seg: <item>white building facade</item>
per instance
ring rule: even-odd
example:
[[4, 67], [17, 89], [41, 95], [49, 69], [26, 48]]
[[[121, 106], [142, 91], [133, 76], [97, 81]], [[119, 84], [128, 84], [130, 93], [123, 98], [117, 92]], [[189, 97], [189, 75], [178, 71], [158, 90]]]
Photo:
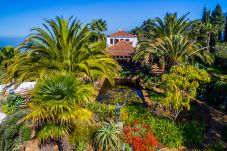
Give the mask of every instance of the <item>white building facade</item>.
[[138, 40], [136, 35], [131, 34], [121, 30], [108, 36], [107, 37], [107, 47], [109, 47], [119, 42], [120, 41], [124, 41], [129, 43], [134, 47], [136, 47], [138, 43]]

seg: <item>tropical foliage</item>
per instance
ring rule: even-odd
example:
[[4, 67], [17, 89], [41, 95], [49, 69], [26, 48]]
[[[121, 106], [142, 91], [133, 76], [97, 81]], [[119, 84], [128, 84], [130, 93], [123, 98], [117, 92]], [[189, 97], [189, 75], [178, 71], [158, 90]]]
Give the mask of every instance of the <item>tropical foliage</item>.
[[101, 32], [107, 31], [107, 24], [105, 20], [100, 19], [96, 19], [92, 21], [91, 25], [90, 25], [92, 30], [97, 32], [97, 33], [101, 34]]
[[113, 83], [113, 79], [121, 69], [117, 62], [110, 57], [105, 50], [105, 44], [103, 41], [95, 42], [89, 42], [89, 39], [92, 33], [85, 24], [82, 28], [80, 23], [77, 19], [69, 18], [71, 19], [66, 19], [59, 17], [55, 18], [57, 19], [46, 20], [46, 24], [42, 24], [44, 28], [33, 28], [34, 33], [27, 37], [23, 44], [20, 45], [18, 49], [23, 49], [28, 51], [21, 56], [18, 56], [13, 64], [8, 67], [6, 73], [4, 77], [5, 82], [9, 82], [13, 80], [17, 83], [20, 83], [26, 80], [34, 80], [41, 79], [47, 76], [53, 75], [57, 72], [67, 73], [71, 73], [78, 77], [92, 81], [102, 78], [106, 78]]
[[219, 43], [221, 44], [217, 44], [215, 47], [215, 59], [216, 57], [215, 62], [215, 63], [218, 67], [223, 68], [223, 69], [227, 67], [227, 43]]
[[154, 30], [153, 39], [146, 42], [141, 43], [134, 57], [134, 61], [146, 62], [150, 64], [155, 63], [154, 61], [158, 60], [159, 65], [160, 64], [168, 70], [174, 65], [177, 65], [184, 62], [189, 62], [197, 58], [201, 59], [203, 62], [211, 64], [213, 61], [213, 59], [208, 52], [204, 51], [205, 47], [202, 47], [198, 44], [196, 39], [191, 40], [188, 36], [187, 30], [191, 24], [186, 18], [187, 14], [177, 19], [177, 14], [175, 13], [173, 14], [167, 14], [163, 20], [159, 18], [154, 19]]
[[23, 142], [29, 140], [31, 137], [31, 133], [32, 129], [23, 123], [18, 123], [18, 119], [19, 120], [27, 113], [20, 111], [14, 114], [10, 115], [8, 115], [6, 119], [0, 124], [0, 150], [3, 151], [17, 150], [21, 147]]
[[212, 63], [212, 59], [206, 52], [202, 51], [205, 48], [199, 48], [199, 47], [196, 43], [196, 41], [189, 40], [185, 37], [181, 35], [172, 35], [170, 36], [161, 38], [157, 38], [154, 42], [148, 44], [148, 48], [144, 50], [139, 49], [134, 59], [138, 61], [140, 57], [144, 57], [153, 56], [158, 57], [161, 64], [166, 65], [167, 69], [171, 68], [174, 65], [179, 65], [180, 63], [187, 62], [191, 61], [197, 57], [201, 58], [204, 62], [207, 62]]
[[164, 19], [163, 20], [160, 18], [155, 18], [154, 21], [155, 21], [154, 36], [155, 38], [159, 38], [172, 35], [183, 35], [186, 31], [186, 30], [190, 25], [187, 18], [188, 14], [186, 14], [178, 18], [177, 17], [177, 13], [167, 13]]
[[24, 102], [24, 100], [20, 95], [14, 94], [11, 95], [10, 94], [4, 102], [3, 101], [2, 109], [5, 114], [13, 114], [17, 111], [18, 111], [20, 107]]
[[16, 49], [10, 46], [6, 46], [8, 47], [4, 47], [0, 48], [0, 64], [4, 66], [4, 70], [5, 69], [14, 61], [13, 58], [20, 53], [19, 52], [17, 49]]
[[104, 122], [98, 130], [96, 131], [94, 139], [95, 146], [99, 149], [104, 150], [114, 150], [119, 149], [120, 145], [121, 139], [123, 139], [123, 130], [119, 127], [120, 126], [112, 121], [110, 122]]
[[152, 131], [152, 128], [146, 125], [142, 124], [139, 124], [136, 120], [133, 125], [134, 126], [128, 126], [124, 127], [125, 138], [127, 142], [131, 145], [134, 151], [152, 151], [156, 146], [157, 148], [158, 143]]
[[181, 111], [185, 108], [189, 110], [190, 108], [190, 103], [191, 99], [196, 100], [195, 98], [197, 94], [197, 90], [200, 84], [205, 84], [210, 82], [210, 78], [207, 72], [192, 66], [187, 65], [189, 66], [173, 66], [168, 74], [166, 74], [162, 75], [162, 79], [161, 88], [163, 88], [165, 94], [165, 98], [163, 98], [163, 105], [169, 108], [172, 113], [171, 117], [175, 120]]
[[146, 125], [150, 126], [152, 129], [154, 134], [158, 141], [159, 142], [167, 146], [168, 147], [172, 148], [181, 146], [183, 143], [183, 137], [180, 129], [177, 125], [177, 124], [172, 121], [168, 119], [155, 116], [150, 113], [147, 109], [142, 106], [136, 106], [138, 107], [132, 106], [128, 106], [124, 109], [127, 113], [127, 117], [124, 121], [126, 124], [133, 125], [134, 121], [137, 121]]
[[53, 140], [61, 142], [62, 139], [70, 134], [75, 123], [82, 121], [85, 122], [90, 120], [92, 116], [92, 112], [81, 106], [85, 103], [91, 101], [94, 94], [94, 90], [92, 86], [88, 84], [85, 84], [76, 78], [72, 75], [55, 75], [54, 77], [50, 77], [39, 81], [36, 85], [32, 93], [33, 99], [28, 103], [30, 111], [29, 114], [25, 116], [24, 120], [31, 121], [34, 126], [38, 128], [36, 132], [36, 136], [39, 141], [44, 143]]
[[[10, 95], [2, 105], [3, 111], [9, 115], [0, 126], [0, 150], [6, 151], [11, 150], [21, 150], [24, 141], [30, 139], [32, 129], [34, 132], [33, 139], [37, 139], [40, 145], [57, 144], [59, 150], [67, 150], [66, 144], [74, 150], [82, 151], [87, 150], [102, 150], [147, 151], [154, 150], [158, 147], [178, 148], [183, 145], [190, 148], [201, 147], [205, 141], [204, 136], [208, 129], [212, 130], [215, 125], [211, 126], [209, 121], [206, 126], [201, 119], [193, 113], [197, 111], [197, 107], [206, 113], [212, 109], [205, 101], [207, 101], [219, 109], [226, 110], [226, 88], [227, 84], [225, 72], [226, 60], [226, 43], [221, 43], [220, 34], [223, 30], [224, 25], [221, 7], [218, 4], [212, 13], [204, 7], [202, 20], [188, 20], [188, 14], [178, 17], [176, 13], [169, 13], [163, 18], [148, 19], [140, 26], [130, 31], [138, 36], [139, 44], [130, 67], [122, 72], [121, 80], [115, 79], [123, 68], [106, 52], [106, 45], [104, 33], [107, 29], [106, 20], [96, 19], [89, 24], [82, 26], [78, 19], [58, 17], [48, 20], [43, 24], [43, 28], [34, 28], [32, 32], [18, 48], [7, 47], [0, 49], [0, 67], [4, 72], [4, 82], [15, 86], [25, 81], [36, 81], [37, 83], [34, 89], [29, 92], [29, 97], [24, 101], [19, 95]], [[116, 122], [116, 103], [122, 104], [120, 115], [121, 122]], [[209, 148], [214, 150], [223, 149], [219, 144], [211, 144]], [[107, 79], [109, 84], [103, 83], [100, 90], [99, 85], [99, 79]], [[220, 132], [225, 141], [226, 131], [224, 127]], [[207, 119], [214, 115], [208, 114]], [[117, 85], [113, 85], [115, 81]]]

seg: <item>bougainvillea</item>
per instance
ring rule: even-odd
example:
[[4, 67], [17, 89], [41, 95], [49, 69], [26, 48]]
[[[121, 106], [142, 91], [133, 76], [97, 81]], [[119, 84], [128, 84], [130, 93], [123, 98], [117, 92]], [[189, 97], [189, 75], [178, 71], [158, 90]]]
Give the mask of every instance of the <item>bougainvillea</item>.
[[132, 126], [129, 126], [131, 125], [124, 127], [124, 133], [126, 142], [130, 144], [134, 151], [152, 151], [156, 146], [157, 148], [158, 143], [155, 136], [154, 135], [152, 131], [152, 128], [146, 125], [140, 124], [136, 120]]

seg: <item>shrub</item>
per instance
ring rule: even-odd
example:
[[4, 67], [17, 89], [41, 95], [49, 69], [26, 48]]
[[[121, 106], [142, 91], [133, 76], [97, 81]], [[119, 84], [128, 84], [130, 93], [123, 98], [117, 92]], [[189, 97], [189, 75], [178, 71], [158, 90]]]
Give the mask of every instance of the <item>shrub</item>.
[[136, 120], [151, 127], [152, 127], [154, 135], [156, 136], [158, 141], [171, 148], [174, 147], [178, 147], [182, 145], [183, 143], [183, 139], [182, 134], [180, 130], [175, 123], [168, 119], [157, 117], [154, 116], [141, 106], [133, 107], [135, 106], [128, 106], [124, 108], [127, 113], [127, 117], [128, 116], [125, 120], [125, 123], [130, 124], [131, 124]]
[[113, 122], [107, 123], [108, 122], [104, 122], [101, 126], [95, 133], [94, 140], [94, 144], [96, 148], [96, 149], [107, 150], [114, 150], [119, 148], [120, 146], [123, 135], [123, 131], [122, 130], [119, 126], [119, 125]]
[[197, 121], [191, 121], [193, 122], [189, 122], [181, 124], [180, 125], [179, 127], [181, 128], [183, 136], [183, 140], [184, 144], [188, 146], [193, 145], [197, 145], [201, 144], [204, 138], [205, 126], [203, 123], [195, 122]]
[[171, 113], [171, 118], [175, 121], [177, 118], [180, 112], [184, 109], [190, 110], [190, 101], [196, 97], [199, 86], [202, 85], [206, 84], [210, 82], [210, 78], [208, 73], [204, 70], [188, 65], [185, 66], [183, 65], [179, 66], [173, 66], [170, 70], [168, 74], [163, 74], [162, 77], [162, 81], [160, 85], [161, 87], [164, 91], [165, 96], [162, 100], [162, 104], [167, 108], [168, 108]]
[[227, 67], [227, 43], [219, 43], [221, 44], [217, 44], [215, 47], [215, 64], [219, 67], [225, 69], [223, 68]]
[[93, 112], [95, 120], [97, 121], [101, 121], [110, 119], [115, 117], [115, 106], [113, 105], [109, 105], [97, 102], [90, 102], [92, 103], [87, 103], [87, 105], [86, 105], [89, 110]]
[[22, 123], [19, 123], [18, 125], [18, 120], [19, 120], [26, 114], [22, 112], [16, 112], [15, 114], [9, 115], [6, 118], [1, 124], [0, 127], [0, 150], [3, 151], [8, 151], [12, 150], [18, 146], [25, 141], [30, 139], [31, 131], [31, 129]]
[[148, 126], [143, 124], [140, 124], [136, 121], [135, 121], [132, 126], [128, 126], [124, 127], [124, 133], [127, 144], [128, 142], [131, 145], [134, 151], [152, 151], [156, 146], [157, 148], [158, 143], [152, 131], [151, 127]]
[[3, 104], [2, 108], [4, 113], [7, 114], [12, 114], [16, 112], [19, 108], [20, 106], [23, 102], [23, 98], [21, 96], [14, 94], [13, 95], [9, 95], [5, 102]]
[[73, 128], [73, 132], [70, 135], [69, 140], [71, 144], [74, 149], [79, 151], [80, 150], [88, 150], [89, 147], [92, 143], [93, 135], [94, 133], [97, 129], [98, 128], [97, 125], [89, 122], [76, 122]]
[[32, 132], [31, 128], [30, 128], [26, 126], [21, 126], [20, 129], [20, 135], [19, 133], [22, 142], [30, 139], [31, 137], [31, 132]]
[[150, 119], [149, 117], [149, 123], [153, 129], [153, 131], [155, 135], [158, 139], [161, 142], [171, 148], [178, 147], [182, 145], [183, 143], [183, 138], [182, 134], [180, 130], [175, 123], [167, 119], [164, 119], [155, 117], [151, 117]]

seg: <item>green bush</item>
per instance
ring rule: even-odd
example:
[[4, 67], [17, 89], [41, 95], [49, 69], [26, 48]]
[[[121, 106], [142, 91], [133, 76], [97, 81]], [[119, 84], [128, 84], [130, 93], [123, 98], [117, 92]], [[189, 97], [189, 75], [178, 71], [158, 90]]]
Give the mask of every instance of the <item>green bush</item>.
[[181, 131], [177, 126], [175, 123], [168, 119], [157, 117], [154, 116], [141, 106], [136, 107], [132, 106], [127, 106], [125, 110], [126, 110], [127, 114], [127, 118], [125, 119], [125, 123], [128, 124], [132, 124], [133, 122], [133, 121], [137, 120], [152, 127], [154, 133], [158, 140], [158, 141], [171, 148], [181, 146], [183, 143], [183, 137]]
[[223, 147], [223, 145], [218, 143], [217, 144], [209, 145], [206, 149], [206, 151], [225, 151], [225, 147]]
[[115, 117], [115, 106], [113, 105], [108, 105], [103, 103], [95, 102], [91, 102], [93, 103], [88, 103], [86, 106], [88, 109], [94, 113], [94, 117], [96, 121], [102, 121], [110, 119]]
[[26, 126], [21, 126], [20, 129], [20, 137], [22, 142], [30, 139], [31, 137], [31, 132], [32, 132], [31, 128], [30, 128]]
[[152, 90], [149, 90], [148, 92], [151, 100], [157, 102], [159, 102], [163, 99], [164, 95], [160, 93], [156, 92]]
[[31, 131], [31, 129], [22, 123], [18, 123], [18, 119], [19, 120], [26, 114], [22, 112], [16, 112], [15, 114], [9, 115], [6, 118], [1, 124], [0, 127], [0, 150], [3, 151], [8, 151], [12, 150], [20, 144], [24, 142], [25, 141], [30, 139]]
[[201, 144], [204, 138], [205, 126], [205, 124], [194, 121], [190, 122], [189, 122], [181, 124], [178, 126], [181, 128], [183, 136], [183, 141], [185, 145], [189, 146], [193, 145], [197, 145]]
[[84, 122], [76, 122], [73, 128], [73, 130], [70, 135], [69, 140], [72, 146], [75, 150], [81, 151], [88, 150], [89, 146], [91, 146], [94, 132], [97, 130], [98, 126], [97, 127], [96, 123]]
[[227, 67], [227, 43], [219, 43], [221, 44], [217, 44], [215, 47], [215, 63], [218, 67], [223, 68], [223, 69]]
[[19, 108], [20, 106], [23, 102], [24, 101], [22, 97], [18, 95], [14, 94], [13, 95], [9, 95], [7, 99], [3, 103], [2, 109], [5, 114], [12, 114], [16, 112]]

